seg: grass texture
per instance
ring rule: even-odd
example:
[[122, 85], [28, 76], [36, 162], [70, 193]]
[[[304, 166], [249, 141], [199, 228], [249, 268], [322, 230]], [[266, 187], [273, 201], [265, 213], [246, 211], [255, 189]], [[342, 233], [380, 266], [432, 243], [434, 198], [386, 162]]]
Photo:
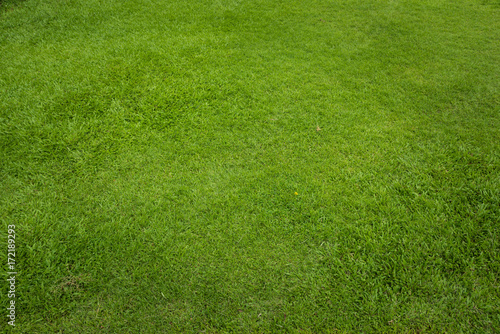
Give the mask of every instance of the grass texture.
[[7, 264], [1, 265], [1, 331], [22, 333], [499, 333], [500, 329], [500, 43], [500, 4], [494, 0], [196, 0], [46, 0], [4, 1], [0, 4], [0, 177], [1, 263], [7, 262], [7, 225], [16, 224], [17, 271], [16, 327], [7, 326]]

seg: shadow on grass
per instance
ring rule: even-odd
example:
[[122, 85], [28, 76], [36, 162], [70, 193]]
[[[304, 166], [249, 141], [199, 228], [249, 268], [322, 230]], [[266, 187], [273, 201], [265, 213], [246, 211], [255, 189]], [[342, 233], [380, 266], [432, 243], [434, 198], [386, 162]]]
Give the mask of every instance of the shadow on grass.
[[16, 6], [18, 6], [23, 3], [27, 1], [28, 0], [0, 0], [0, 15], [5, 12], [13, 10]]

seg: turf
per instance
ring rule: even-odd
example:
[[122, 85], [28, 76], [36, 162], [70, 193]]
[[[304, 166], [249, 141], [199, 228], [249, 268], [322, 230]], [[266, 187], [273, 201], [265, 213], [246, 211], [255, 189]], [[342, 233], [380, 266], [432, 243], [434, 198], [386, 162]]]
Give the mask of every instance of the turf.
[[8, 282], [1, 283], [2, 331], [24, 333], [498, 333], [500, 329], [500, 43], [500, 5], [496, 0], [308, 0], [168, 0], [99, 1], [95, 0], [3, 0], [0, 7], [0, 199], [2, 277], [7, 278], [7, 225], [16, 224], [17, 271], [16, 328], [6, 325]]

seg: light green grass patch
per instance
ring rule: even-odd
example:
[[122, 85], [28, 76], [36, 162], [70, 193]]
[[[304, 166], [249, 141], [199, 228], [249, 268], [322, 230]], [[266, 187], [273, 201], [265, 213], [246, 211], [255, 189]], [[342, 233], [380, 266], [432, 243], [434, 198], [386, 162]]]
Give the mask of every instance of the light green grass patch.
[[[11, 224], [17, 225], [17, 333], [167, 332], [400, 333], [496, 333], [500, 327], [499, 308], [500, 135], [499, 108], [499, 8], [495, 1], [464, 0], [390, 1], [186, 1], [2, 1], [0, 9], [0, 209], [3, 231]], [[0, 293], [0, 305], [8, 305], [7, 293]]]

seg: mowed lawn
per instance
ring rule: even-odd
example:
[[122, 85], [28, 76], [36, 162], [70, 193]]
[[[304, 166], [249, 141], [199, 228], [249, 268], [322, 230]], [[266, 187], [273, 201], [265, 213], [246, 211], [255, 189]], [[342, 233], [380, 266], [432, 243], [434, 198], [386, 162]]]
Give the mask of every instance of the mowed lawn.
[[[500, 333], [500, 6], [497, 0], [103, 0], [3, 0], [0, 6], [0, 204], [1, 236], [0, 331], [21, 333]], [[8, 326], [7, 226], [16, 225], [16, 327]]]

